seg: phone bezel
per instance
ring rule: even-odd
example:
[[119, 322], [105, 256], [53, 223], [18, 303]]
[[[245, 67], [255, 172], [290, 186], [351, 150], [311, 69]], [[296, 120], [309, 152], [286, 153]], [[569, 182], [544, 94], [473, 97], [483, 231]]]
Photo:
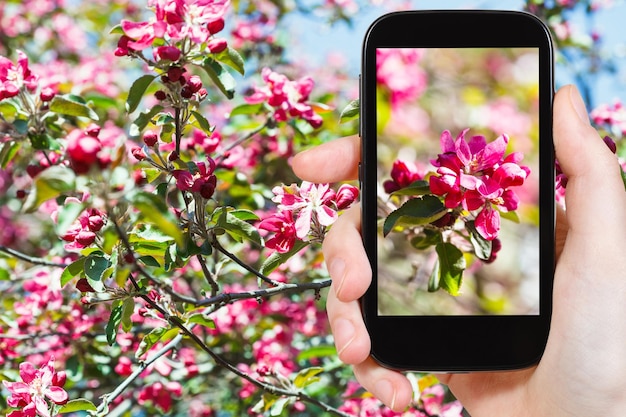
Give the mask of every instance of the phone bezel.
[[[374, 359], [386, 367], [402, 370], [457, 372], [518, 369], [530, 366], [538, 362], [544, 350], [549, 332], [552, 303], [552, 286], [555, 264], [554, 241], [555, 210], [554, 189], [554, 157], [552, 137], [553, 63], [553, 47], [549, 29], [536, 17], [528, 13], [515, 11], [451, 10], [394, 12], [383, 16], [371, 25], [365, 37], [362, 58], [360, 131], [362, 139], [362, 167], [360, 174], [362, 197], [363, 240], [373, 271], [373, 282], [362, 300], [362, 308], [365, 322], [372, 341], [371, 353]], [[539, 132], [540, 138], [539, 149], [540, 189], [539, 193], [540, 221], [540, 314], [536, 316], [380, 316], [377, 312], [376, 197], [376, 117], [367, 117], [376, 113], [376, 48], [404, 48], [484, 47], [539, 47]]]

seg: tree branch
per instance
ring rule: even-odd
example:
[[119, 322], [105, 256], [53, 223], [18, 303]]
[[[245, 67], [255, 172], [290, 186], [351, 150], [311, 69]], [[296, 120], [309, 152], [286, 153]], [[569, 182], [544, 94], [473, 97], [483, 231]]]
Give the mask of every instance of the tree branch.
[[13, 249], [7, 247], [3, 245], [0, 245], [0, 251], [12, 256], [20, 260], [36, 265], [47, 266], [59, 268], [64, 268], [68, 266], [67, 264], [53, 262], [41, 258], [35, 257], [30, 256]]

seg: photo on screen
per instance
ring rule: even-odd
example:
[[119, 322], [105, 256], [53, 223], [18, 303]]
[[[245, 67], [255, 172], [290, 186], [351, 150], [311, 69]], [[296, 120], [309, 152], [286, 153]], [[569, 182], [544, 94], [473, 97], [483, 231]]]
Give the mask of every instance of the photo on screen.
[[376, 52], [377, 168], [377, 218], [378, 310], [380, 315], [466, 316], [471, 315], [539, 315], [539, 49], [532, 48], [378, 48]]

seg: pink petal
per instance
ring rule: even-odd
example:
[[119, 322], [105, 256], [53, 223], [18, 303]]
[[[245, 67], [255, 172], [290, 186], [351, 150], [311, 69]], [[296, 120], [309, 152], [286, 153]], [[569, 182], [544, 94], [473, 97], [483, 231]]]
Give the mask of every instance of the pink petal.
[[25, 383], [28, 384], [33, 381], [36, 377], [37, 375], [37, 371], [34, 367], [30, 362], [24, 362], [19, 365], [20, 372], [20, 376]]
[[490, 168], [499, 163], [502, 159], [506, 150], [508, 142], [508, 135], [500, 135], [497, 139], [490, 143], [486, 145], [483, 151], [480, 159], [480, 163], [477, 170], [484, 170]]
[[316, 210], [317, 217], [320, 224], [324, 226], [328, 226], [332, 224], [336, 221], [337, 217], [337, 213], [331, 208], [327, 206], [323, 205], [324, 206], [319, 206]]
[[451, 135], [450, 131], [446, 130], [444, 131], [443, 131], [440, 137], [440, 145], [443, 152], [443, 153], [454, 152], [455, 152], [456, 148], [455, 150], [454, 140]]
[[455, 145], [456, 147], [456, 154], [459, 159], [464, 166], [469, 166], [472, 161], [472, 154], [470, 150], [469, 146], [463, 137], [459, 137], [456, 141]]
[[50, 417], [50, 413], [49, 411], [47, 402], [41, 397], [37, 396], [36, 395], [33, 399], [38, 414], [43, 417]]
[[469, 147], [472, 154], [476, 154], [484, 149], [486, 145], [486, 140], [484, 136], [480, 135], [475, 135], [470, 139], [469, 143]]
[[68, 394], [63, 388], [55, 386], [50, 386], [46, 392], [46, 396], [54, 403], [59, 405], [64, 404], [68, 401]]
[[312, 215], [312, 207], [306, 207], [301, 210], [295, 223], [296, 232], [296, 236], [301, 239], [306, 238], [310, 230], [311, 219]]
[[487, 207], [481, 211], [476, 218], [475, 222], [475, 226], [480, 235], [487, 240], [494, 240], [497, 236], [500, 229], [500, 216], [498, 212], [490, 207]]

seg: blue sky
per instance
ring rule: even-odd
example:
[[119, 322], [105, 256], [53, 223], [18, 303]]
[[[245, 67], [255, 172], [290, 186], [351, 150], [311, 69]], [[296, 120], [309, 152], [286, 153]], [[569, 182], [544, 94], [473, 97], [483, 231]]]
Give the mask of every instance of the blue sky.
[[[355, 16], [353, 28], [341, 23], [329, 27], [322, 18], [295, 16], [289, 21], [290, 31], [299, 41], [303, 48], [291, 48], [291, 52], [304, 55], [309, 62], [322, 62], [329, 52], [338, 52], [346, 56], [350, 63], [348, 69], [354, 77], [358, 77], [362, 39], [370, 23], [384, 13], [383, 9], [371, 6], [364, 8]], [[617, 55], [617, 74], [596, 80], [595, 103], [610, 102], [617, 98], [626, 103], [626, 37], [623, 26], [626, 16], [626, 0], [613, 0], [613, 7], [598, 12], [592, 26], [598, 30], [604, 38], [603, 49], [606, 53]], [[515, 0], [411, 0], [412, 7], [416, 9], [443, 9], [466, 8], [489, 9], [520, 9], [524, 2]], [[557, 86], [572, 82], [566, 70], [557, 68], [556, 73]], [[572, 23], [582, 29], [588, 24], [582, 13], [572, 17]], [[399, 0], [385, 0], [386, 5], [393, 2], [407, 3]]]

